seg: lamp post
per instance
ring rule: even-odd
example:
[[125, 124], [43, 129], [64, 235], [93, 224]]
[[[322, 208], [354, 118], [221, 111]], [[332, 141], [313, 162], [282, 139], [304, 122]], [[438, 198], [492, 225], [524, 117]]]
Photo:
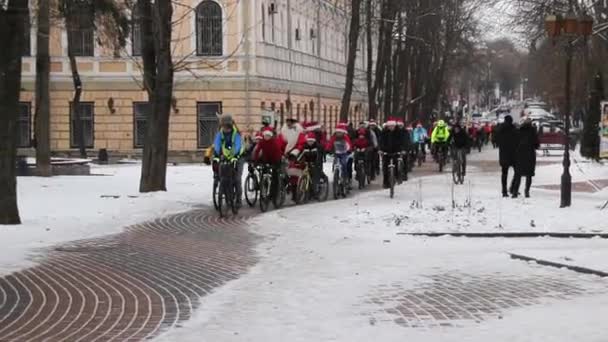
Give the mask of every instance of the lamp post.
[[582, 37], [584, 41], [592, 34], [593, 28], [593, 19], [587, 15], [578, 16], [573, 12], [572, 0], [569, 0], [569, 10], [565, 17], [556, 14], [548, 16], [545, 20], [545, 28], [548, 35], [555, 43], [561, 36], [566, 56], [566, 67], [565, 92], [565, 129], [566, 139], [564, 156], [563, 161], [563, 173], [561, 177], [561, 202], [560, 207], [563, 208], [571, 206], [571, 193], [572, 187], [571, 176], [569, 171], [570, 165], [570, 123], [571, 101], [571, 68], [573, 55], [576, 44]]

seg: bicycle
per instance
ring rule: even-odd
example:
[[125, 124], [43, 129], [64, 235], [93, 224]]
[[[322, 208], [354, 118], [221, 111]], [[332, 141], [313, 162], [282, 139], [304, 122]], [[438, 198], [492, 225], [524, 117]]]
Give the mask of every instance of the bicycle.
[[367, 169], [366, 162], [366, 149], [356, 149], [355, 155], [356, 165], [356, 170], [358, 185], [360, 190], [365, 188], [367, 181], [368, 183], [368, 178], [366, 170]]
[[232, 210], [233, 215], [237, 215], [239, 210], [237, 202], [237, 184], [235, 179], [237, 166], [235, 161], [230, 161], [226, 159], [221, 159], [219, 166], [219, 185], [217, 201], [218, 206], [217, 210], [220, 212], [220, 217], [228, 217], [228, 210]]
[[455, 184], [464, 184], [464, 161], [465, 155], [464, 157], [465, 150], [461, 149], [453, 148], [453, 157], [452, 170], [453, 180]]
[[395, 157], [394, 159], [395, 154], [383, 153], [383, 158], [389, 158], [388, 171], [387, 170], [388, 178], [389, 190], [390, 198], [394, 198], [394, 191], [396, 180], [396, 172], [395, 170], [396, 166], [394, 162]]
[[447, 161], [447, 147], [445, 143], [439, 143], [441, 144], [437, 144], [436, 150], [437, 156], [437, 162], [439, 166], [439, 172], [443, 172], [444, 166], [446, 165]]
[[[342, 170], [345, 168], [340, 161], [340, 157], [336, 155], [334, 158], [333, 167], [332, 165], [333, 175], [333, 195], [336, 200], [340, 197], [346, 198], [346, 197], [350, 191], [348, 182], [347, 175], [345, 175], [345, 170]], [[347, 158], [346, 156], [343, 158]]]
[[397, 167], [396, 171], [397, 173], [396, 177], [397, 181], [398, 184], [402, 184], [405, 181], [407, 181], [407, 170], [405, 169], [404, 152], [401, 152], [397, 154]]
[[254, 207], [256, 205], [259, 195], [259, 185], [260, 173], [259, 166], [256, 166], [250, 163], [248, 168], [249, 172], [246, 178], [244, 188], [244, 193], [246, 201], [250, 207]]
[[[273, 171], [271, 164], [265, 164], [261, 166], [260, 172], [261, 176], [260, 187], [260, 209], [263, 213], [267, 211], [271, 200], [275, 209], [280, 209], [284, 204], [286, 197], [285, 187], [283, 185], [283, 176], [281, 171]], [[277, 179], [277, 185], [273, 184], [273, 172], [278, 172]], [[275, 191], [273, 194], [273, 185], [275, 185]]]
[[424, 151], [424, 147], [425, 143], [421, 142], [416, 144], [417, 146], [417, 151], [416, 158], [418, 165], [418, 167], [421, 167], [424, 162], [426, 162], [426, 154], [422, 151]]

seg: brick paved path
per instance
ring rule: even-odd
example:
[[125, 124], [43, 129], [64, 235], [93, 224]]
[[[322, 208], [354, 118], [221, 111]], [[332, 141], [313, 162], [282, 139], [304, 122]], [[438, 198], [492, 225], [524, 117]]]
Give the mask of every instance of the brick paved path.
[[40, 265], [0, 278], [0, 341], [126, 341], [148, 339], [188, 319], [196, 308], [200, 297], [242, 274], [257, 261], [253, 249], [256, 237], [244, 229], [246, 218], [220, 219], [214, 211], [205, 209], [172, 216], [129, 228], [123, 233], [99, 239], [78, 241], [55, 248]]

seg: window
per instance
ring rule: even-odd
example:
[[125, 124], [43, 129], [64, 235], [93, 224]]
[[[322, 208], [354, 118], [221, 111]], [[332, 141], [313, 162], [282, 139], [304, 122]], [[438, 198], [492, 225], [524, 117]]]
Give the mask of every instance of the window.
[[223, 53], [223, 45], [222, 10], [219, 4], [211, 0], [207, 0], [199, 4], [196, 10], [197, 56], [221, 56]]
[[266, 17], [265, 8], [264, 4], [261, 5], [262, 15], [262, 24], [261, 22], [262, 28], [262, 40], [265, 41], [266, 41]]
[[31, 104], [28, 102], [19, 102], [19, 113], [17, 125], [18, 133], [17, 147], [24, 148], [31, 147]]
[[197, 104], [198, 130], [198, 148], [204, 148], [212, 145], [216, 134], [219, 129], [219, 124], [217, 116], [218, 114], [222, 113], [222, 102], [200, 102]]
[[272, 3], [269, 9], [269, 12], [271, 24], [271, 38], [273, 43], [275, 43], [275, 19], [276, 11], [274, 3]]
[[93, 7], [85, 2], [80, 2], [74, 5], [74, 14], [71, 20], [71, 29], [67, 33], [69, 42], [68, 45], [72, 50], [73, 56], [94, 56], [94, 12]]
[[311, 117], [311, 121], [315, 121], [315, 113], [314, 109], [315, 109], [314, 101], [312, 99], [309, 104], [309, 106]]
[[71, 148], [76, 148], [79, 146], [78, 141], [80, 130], [83, 129], [85, 148], [94, 148], [94, 102], [82, 102], [79, 107], [79, 111], [81, 124], [77, 125], [76, 117], [74, 114], [72, 102], [70, 105], [70, 119], [71, 123], [70, 140]]
[[141, 50], [142, 46], [141, 27], [140, 22], [141, 18], [138, 11], [138, 7], [136, 5], [132, 13], [132, 34], [131, 38], [132, 48], [132, 56], [141, 56], [142, 51]]
[[324, 106], [323, 115], [323, 124], [326, 128], [327, 126], [327, 106]]
[[24, 17], [24, 30], [23, 49], [22, 56], [31, 56], [31, 24], [30, 20], [29, 11]]
[[150, 110], [149, 103], [145, 102], [140, 102], [138, 103], [133, 103], [134, 123], [133, 125], [134, 129], [133, 137], [134, 141], [134, 148], [143, 148], [145, 143], [147, 117]]
[[280, 108], [279, 106], [280, 114], [280, 126], [282, 127], [284, 124], [284, 112], [285, 114], [284, 108], [284, 104], [282, 103], [280, 103]]

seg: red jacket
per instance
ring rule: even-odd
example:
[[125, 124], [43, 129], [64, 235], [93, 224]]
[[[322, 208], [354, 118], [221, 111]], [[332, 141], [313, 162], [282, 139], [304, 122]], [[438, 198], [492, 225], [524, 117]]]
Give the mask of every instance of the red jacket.
[[359, 137], [355, 139], [353, 143], [355, 149], [365, 149], [369, 147], [370, 145], [369, 141], [367, 138], [363, 137]]
[[353, 147], [353, 145], [348, 135], [344, 135], [344, 136], [341, 140], [337, 140], [336, 135], [333, 135], [330, 140], [326, 145], [326, 151], [332, 151], [338, 153], [344, 153], [351, 152]]
[[488, 125], [485, 125], [484, 128], [485, 133], [487, 134], [491, 134], [492, 132], [492, 126]]
[[263, 139], [258, 143], [254, 149], [253, 154], [253, 161], [260, 161], [266, 163], [275, 164], [280, 162], [286, 146], [286, 143], [280, 135], [279, 137], [268, 140]]

